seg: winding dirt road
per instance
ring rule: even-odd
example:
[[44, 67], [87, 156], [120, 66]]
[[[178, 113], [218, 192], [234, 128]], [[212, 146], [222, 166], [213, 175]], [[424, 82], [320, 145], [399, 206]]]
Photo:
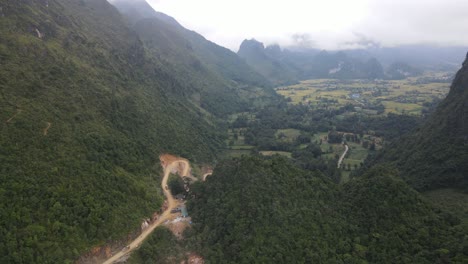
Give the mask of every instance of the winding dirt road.
[[48, 131], [50, 128], [52, 124], [51, 122], [46, 122], [47, 124], [46, 128], [43, 130], [43, 135], [46, 136], [47, 136]]
[[189, 162], [187, 160], [178, 158], [180, 159], [173, 160], [165, 164], [162, 162], [164, 170], [164, 176], [161, 183], [162, 188], [166, 197], [167, 197], [168, 207], [159, 218], [159, 219], [146, 228], [143, 232], [124, 249], [120, 251], [104, 262], [104, 264], [111, 264], [116, 262], [120, 259], [129, 255], [133, 251], [138, 248], [147, 237], [153, 232], [155, 228], [171, 218], [171, 210], [177, 207], [177, 203], [168, 189], [165, 188], [170, 174], [173, 170], [178, 170], [178, 166], [183, 166], [182, 176], [189, 176], [190, 168]]
[[349, 149], [349, 148], [346, 144], [345, 146], [345, 150], [341, 156], [340, 157], [338, 161], [337, 168], [340, 168], [341, 166], [341, 164], [347, 153]]

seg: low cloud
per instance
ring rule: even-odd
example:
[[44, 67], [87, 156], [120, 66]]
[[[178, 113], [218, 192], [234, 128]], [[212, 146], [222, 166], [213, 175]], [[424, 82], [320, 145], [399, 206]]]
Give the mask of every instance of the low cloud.
[[378, 42], [372, 39], [361, 33], [355, 32], [353, 32], [354, 38], [354, 39], [355, 40], [342, 42], [340, 45], [343, 49], [361, 49], [374, 48], [378, 48], [382, 45]]
[[254, 38], [267, 44], [272, 43], [277, 43], [283, 46], [295, 44], [300, 46], [313, 47], [323, 49], [335, 49], [345, 47], [367, 47], [390, 46], [411, 44], [468, 45], [468, 1], [456, 0], [352, 0], [327, 0], [305, 1], [301, 0], [277, 1], [260, 0], [256, 1], [242, 0], [228, 0], [224, 1], [210, 0], [148, 0], [156, 10], [166, 13], [174, 17], [185, 26], [200, 33], [210, 40], [236, 51], [243, 39]]
[[305, 48], [311, 48], [315, 47], [316, 44], [312, 39], [311, 35], [307, 33], [296, 33], [291, 36], [292, 42], [291, 44], [294, 46]]

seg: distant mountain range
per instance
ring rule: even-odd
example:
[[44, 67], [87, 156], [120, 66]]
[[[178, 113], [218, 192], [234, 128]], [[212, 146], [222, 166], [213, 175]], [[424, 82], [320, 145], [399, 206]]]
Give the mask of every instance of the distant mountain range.
[[392, 48], [372, 48], [365, 50], [328, 51], [293, 47], [282, 48], [278, 45], [271, 45], [266, 47], [259, 41], [252, 39], [243, 41], [238, 52], [239, 56], [245, 59], [247, 63], [272, 82], [277, 85], [293, 83], [299, 80], [319, 78], [354, 79], [401, 79], [421, 74], [424, 70], [455, 71], [459, 60], [466, 48], [454, 47], [410, 46], [404, 46]]

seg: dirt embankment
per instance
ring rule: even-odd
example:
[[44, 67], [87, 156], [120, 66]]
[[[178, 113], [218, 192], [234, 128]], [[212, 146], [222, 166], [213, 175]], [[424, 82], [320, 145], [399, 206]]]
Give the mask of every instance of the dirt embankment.
[[208, 165], [206, 165], [202, 167], [202, 180], [205, 181], [206, 181], [207, 176], [208, 176], [212, 175], [213, 171], [213, 167]]
[[206, 181], [207, 176], [211, 176], [212, 174], [212, 172], [208, 172], [208, 173], [203, 174], [203, 181]]

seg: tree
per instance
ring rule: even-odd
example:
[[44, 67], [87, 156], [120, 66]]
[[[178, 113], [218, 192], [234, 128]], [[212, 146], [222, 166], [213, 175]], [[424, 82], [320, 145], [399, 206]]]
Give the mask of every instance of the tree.
[[338, 143], [342, 143], [343, 139], [343, 133], [341, 133], [334, 131], [330, 131], [328, 134], [328, 143], [334, 144]]
[[365, 149], [369, 148], [369, 141], [365, 140], [363, 140], [362, 143], [363, 148], [367, 148]]
[[181, 194], [181, 193], [185, 192], [184, 186], [184, 182], [181, 178], [181, 177], [177, 175], [171, 174], [168, 180], [168, 186], [170, 190], [173, 195]]

